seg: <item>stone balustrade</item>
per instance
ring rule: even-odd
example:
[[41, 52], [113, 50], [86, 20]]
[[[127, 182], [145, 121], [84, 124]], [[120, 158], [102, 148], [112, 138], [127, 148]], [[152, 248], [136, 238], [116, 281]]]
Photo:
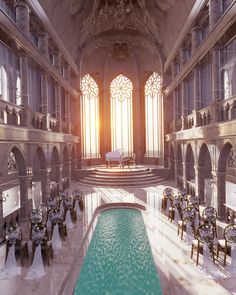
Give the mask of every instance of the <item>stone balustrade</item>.
[[194, 125], [194, 115], [192, 114], [187, 115], [189, 116], [184, 117], [184, 129], [191, 129]]
[[236, 119], [236, 96], [234, 96], [219, 102], [218, 105], [218, 121], [225, 121], [229, 120]]
[[15, 105], [15, 104], [4, 100], [0, 98], [0, 123], [18, 126], [22, 126], [23, 107]]
[[197, 112], [197, 119], [196, 126], [205, 126], [210, 124], [211, 118], [210, 107], [205, 107], [207, 108], [202, 109]]

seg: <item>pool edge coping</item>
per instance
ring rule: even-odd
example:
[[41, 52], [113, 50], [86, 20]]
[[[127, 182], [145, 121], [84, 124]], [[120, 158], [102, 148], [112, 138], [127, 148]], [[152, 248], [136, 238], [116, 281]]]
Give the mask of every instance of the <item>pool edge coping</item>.
[[[139, 210], [142, 211], [146, 211], [146, 206], [142, 205], [143, 204], [124, 202], [115, 202], [117, 203], [113, 203], [103, 204], [97, 207], [94, 212], [90, 223], [89, 224], [87, 231], [86, 231], [80, 244], [79, 243], [78, 251], [74, 254], [74, 258], [71, 266], [69, 271], [67, 273], [65, 279], [64, 279], [58, 292], [58, 295], [66, 295], [73, 294], [76, 284], [74, 276], [76, 271], [76, 281], [77, 281], [79, 274], [80, 271], [82, 267], [83, 263], [80, 266], [78, 272], [78, 267], [76, 270], [76, 265], [80, 264], [79, 260], [81, 255], [82, 255], [81, 250], [83, 246], [84, 246], [90, 232], [93, 224], [95, 220], [99, 214], [100, 213], [107, 210], [114, 209], [122, 209], [126, 208]], [[86, 254], [86, 252], [84, 256], [83, 254], [83, 259], [85, 258]]]

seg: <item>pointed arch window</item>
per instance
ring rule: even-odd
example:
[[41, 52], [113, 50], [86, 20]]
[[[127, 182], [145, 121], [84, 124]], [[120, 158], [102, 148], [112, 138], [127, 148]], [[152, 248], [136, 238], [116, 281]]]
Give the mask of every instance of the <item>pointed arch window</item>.
[[18, 167], [17, 162], [15, 156], [13, 152], [10, 152], [9, 156], [8, 157], [7, 170], [8, 168], [8, 174], [17, 173], [18, 171]]
[[100, 142], [99, 135], [99, 92], [98, 86], [94, 79], [88, 74], [83, 77], [82, 82], [82, 93], [83, 95], [82, 100], [82, 104], [83, 110], [82, 108], [83, 122], [83, 154], [84, 158], [96, 158], [100, 157], [100, 153], [99, 142]]
[[21, 83], [21, 79], [18, 75], [16, 82], [16, 103], [17, 105], [21, 105], [22, 103], [22, 98]]
[[8, 79], [6, 71], [3, 65], [2, 67], [1, 65], [0, 70], [0, 95], [1, 95], [3, 100], [9, 101], [8, 88]]
[[161, 93], [161, 89], [162, 81], [160, 75], [157, 73], [153, 73], [146, 82], [145, 87], [145, 116], [146, 142], [146, 157], [161, 157], [162, 133], [162, 108]]
[[229, 83], [230, 85], [229, 80], [229, 78], [228, 73], [225, 69], [223, 72], [223, 76], [224, 90], [224, 99], [226, 99], [230, 97], [230, 88]]
[[115, 78], [111, 83], [110, 87], [111, 103], [111, 114], [112, 146], [112, 150], [116, 150], [119, 149], [123, 151], [123, 155], [132, 155], [133, 151], [133, 132], [132, 109], [132, 98], [133, 86], [131, 81], [124, 75], [121, 74]]

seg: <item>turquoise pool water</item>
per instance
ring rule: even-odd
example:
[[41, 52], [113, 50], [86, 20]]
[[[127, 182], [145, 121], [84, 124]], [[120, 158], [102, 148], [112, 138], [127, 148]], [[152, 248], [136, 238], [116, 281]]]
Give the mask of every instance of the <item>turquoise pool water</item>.
[[104, 295], [161, 295], [162, 293], [159, 280], [154, 263], [149, 242], [146, 231], [142, 215], [138, 210], [132, 209], [112, 209], [102, 212], [100, 215], [81, 270], [74, 293], [76, 295], [91, 295], [95, 294]]

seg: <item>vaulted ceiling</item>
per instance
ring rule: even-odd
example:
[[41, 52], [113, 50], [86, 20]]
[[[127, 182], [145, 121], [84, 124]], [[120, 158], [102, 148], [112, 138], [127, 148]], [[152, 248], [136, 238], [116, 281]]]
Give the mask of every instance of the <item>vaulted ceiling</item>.
[[85, 0], [39, 0], [42, 6], [52, 23], [58, 34], [70, 52], [76, 62], [80, 63], [81, 56], [88, 50], [100, 47], [109, 47], [116, 43], [126, 44], [130, 47], [134, 47], [138, 44], [145, 48], [145, 45], [150, 52], [150, 46], [157, 49], [163, 61], [167, 57], [196, 0]]

